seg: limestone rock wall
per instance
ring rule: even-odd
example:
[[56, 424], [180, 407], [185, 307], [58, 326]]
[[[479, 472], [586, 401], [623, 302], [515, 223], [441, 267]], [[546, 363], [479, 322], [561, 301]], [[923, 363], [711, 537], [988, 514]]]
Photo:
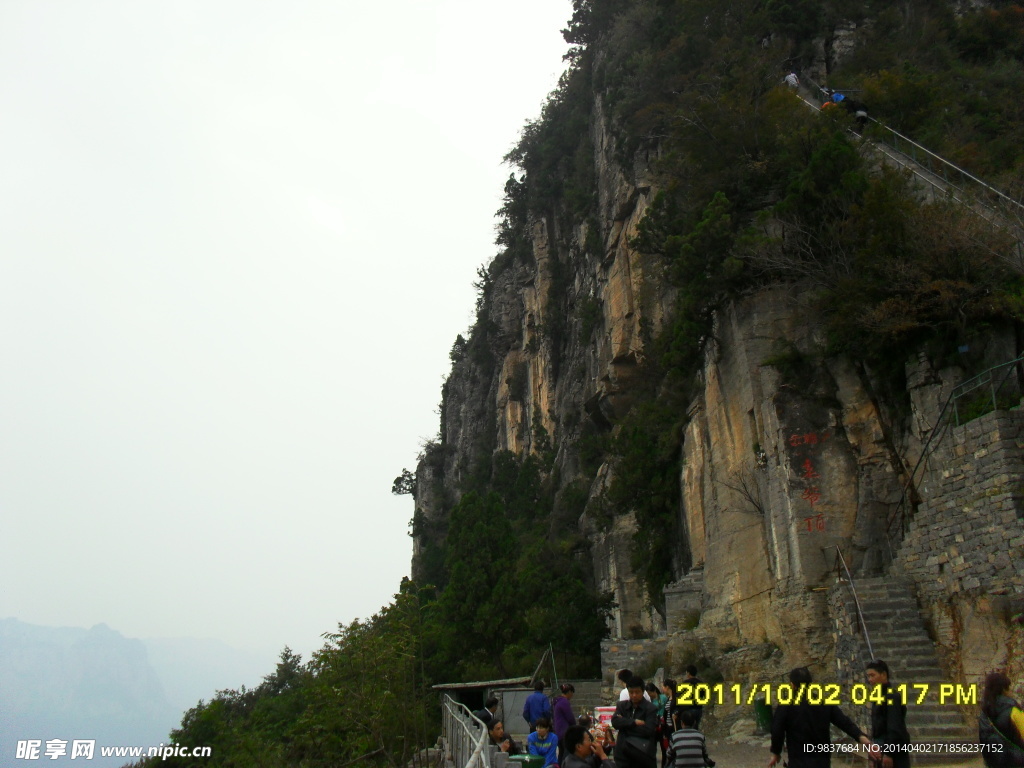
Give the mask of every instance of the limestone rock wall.
[[[414, 535], [413, 577], [421, 570], [426, 536], [443, 541], [446, 511], [458, 500], [462, 480], [476, 460], [505, 449], [522, 456], [538, 450], [537, 435], [545, 433], [556, 451], [556, 469], [564, 485], [582, 478], [590, 483], [590, 500], [579, 524], [590, 542], [595, 585], [613, 592], [617, 603], [611, 629], [613, 638], [668, 637], [666, 654], [679, 661], [687, 648], [731, 658], [731, 672], [742, 677], [759, 674], [743, 660], [771, 656], [773, 670], [804, 663], [834, 670], [835, 646], [826, 595], [835, 580], [836, 550], [840, 548], [855, 575], [880, 574], [894, 561], [886, 529], [912, 468], [921, 454], [946, 396], [961, 374], [952, 369], [934, 369], [924, 356], [908, 363], [909, 416], [880, 395], [871, 371], [825, 353], [826, 341], [800, 286], [768, 286], [720, 310], [695, 399], [687, 405], [681, 469], [677, 582], [665, 616], [654, 610], [629, 562], [635, 520], [627, 513], [606, 526], [595, 524], [615, 467], [605, 465], [593, 477], [582, 472], [578, 445], [582, 434], [609, 433], [634, 403], [647, 339], [661, 327], [675, 300], [657, 262], [633, 249], [630, 242], [656, 192], [651, 171], [657, 150], [642, 149], [623, 166], [616, 155], [614, 126], [597, 94], [591, 122], [598, 220], [570, 224], [555, 212], [530, 222], [531, 257], [496, 270], [479, 323], [487, 328], [483, 344], [471, 344], [445, 383], [439, 445], [429, 446], [417, 470], [416, 513], [425, 523]], [[1024, 474], [995, 469], [978, 499], [956, 496], [973, 471], [965, 463], [981, 437], [966, 430], [961, 453], [934, 459], [937, 466], [964, 468], [920, 491], [926, 500], [909, 534], [899, 564], [914, 572], [924, 597], [934, 603], [936, 628], [952, 648], [982, 625], [991, 648], [1006, 638], [972, 616], [1004, 610], [990, 581], [997, 576], [1007, 596], [1024, 592], [1020, 557], [981, 558], [998, 533], [990, 527], [974, 549], [964, 548], [965, 522], [945, 524], [950, 499], [981, 521], [998, 495], [999, 526], [1018, 526]], [[1009, 422], [992, 428], [1001, 435], [994, 449], [1007, 453], [1024, 434]], [[989, 662], [995, 651], [981, 661], [957, 661], [967, 673]]]
[[[699, 632], [735, 646], [769, 643], [783, 649], [786, 661], [826, 664], [833, 649], [824, 592], [833, 580], [838, 546], [855, 569], [878, 569], [888, 562], [883, 539], [877, 536], [900, 493], [899, 466], [895, 465], [879, 412], [864, 379], [849, 363], [823, 359], [796, 288], [773, 288], [753, 295], [722, 312], [705, 368], [703, 392], [692, 408], [685, 435], [682, 476], [683, 502], [680, 512], [695, 566], [703, 569], [703, 594]], [[783, 349], [790, 364], [772, 365]]]

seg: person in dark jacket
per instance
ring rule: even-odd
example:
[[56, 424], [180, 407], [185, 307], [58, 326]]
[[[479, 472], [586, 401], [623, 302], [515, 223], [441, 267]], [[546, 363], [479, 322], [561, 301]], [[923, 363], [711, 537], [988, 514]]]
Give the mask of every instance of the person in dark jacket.
[[558, 757], [560, 764], [565, 754], [565, 734], [569, 727], [578, 724], [572, 709], [571, 700], [575, 692], [574, 686], [570, 683], [563, 683], [560, 687], [561, 694], [555, 699], [553, 710], [553, 729], [558, 738], [559, 752]]
[[1011, 678], [1000, 672], [990, 672], [985, 679], [979, 721], [979, 743], [997, 747], [1002, 752], [986, 751], [981, 754], [987, 768], [1016, 768], [1024, 765], [1024, 710], [1018, 702], [1010, 696]]
[[[769, 766], [771, 768], [779, 762], [784, 741], [788, 755], [788, 767], [793, 768], [829, 768], [831, 754], [825, 750], [813, 750], [813, 745], [825, 745], [831, 742], [830, 725], [834, 725], [865, 746], [870, 744], [870, 740], [860, 729], [838, 706], [807, 703], [807, 695], [800, 695], [801, 703], [793, 705], [778, 705], [773, 712]], [[794, 688], [793, 700], [796, 700], [800, 686], [809, 686], [814, 678], [805, 666], [790, 671], [789, 679]]]
[[534, 693], [529, 696], [524, 704], [523, 717], [528, 724], [530, 733], [535, 731], [537, 720], [542, 717], [552, 718], [552, 712], [550, 703], [543, 691], [545, 686], [543, 681], [538, 681], [534, 687]]
[[890, 671], [888, 666], [883, 660], [875, 660], [867, 665], [867, 676], [868, 684], [872, 689], [882, 687], [884, 695], [884, 703], [872, 703], [871, 712], [871, 738], [881, 749], [880, 760], [881, 768], [910, 768], [910, 753], [905, 747], [911, 743], [906, 724], [906, 707], [893, 692], [890, 682]]
[[656, 768], [658, 745], [654, 738], [657, 725], [657, 711], [655, 706], [644, 698], [645, 691], [644, 682], [641, 678], [634, 676], [627, 682], [628, 698], [618, 703], [611, 722], [612, 726], [618, 733], [615, 751], [617, 765], [621, 768]]
[[662, 686], [662, 690], [665, 695], [665, 707], [662, 715], [661, 722], [662, 768], [667, 768], [672, 762], [668, 756], [668, 750], [675, 727], [675, 700], [677, 693], [675, 679], [664, 679]]
[[[697, 676], [697, 667], [691, 664], [685, 668], [686, 675], [681, 684], [685, 686], [690, 686], [689, 691], [688, 699], [693, 702], [697, 686], [703, 685], [703, 681]], [[694, 728], [699, 730], [703, 711], [703, 707], [699, 705], [694, 705], [685, 708], [693, 710], [695, 717], [695, 723]], [[681, 713], [682, 708], [676, 710], [677, 714]]]
[[485, 726], [489, 729], [494, 718], [500, 701], [495, 697], [491, 697], [486, 700], [484, 708], [473, 712], [473, 715], [483, 722]]
[[615, 763], [608, 757], [600, 743], [594, 741], [590, 733], [583, 727], [579, 725], [569, 726], [566, 732], [565, 745], [565, 757], [560, 768], [616, 768]]
[[504, 732], [503, 723], [500, 719], [494, 719], [491, 724], [488, 733], [490, 743], [510, 755], [515, 755], [522, 754], [522, 749], [510, 736]]

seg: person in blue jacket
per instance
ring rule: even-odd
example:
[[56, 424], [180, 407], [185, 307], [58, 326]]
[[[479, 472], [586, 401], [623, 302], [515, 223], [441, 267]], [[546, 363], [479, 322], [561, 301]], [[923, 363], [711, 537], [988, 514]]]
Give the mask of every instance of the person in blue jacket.
[[551, 720], [547, 717], [540, 717], [536, 722], [536, 730], [527, 736], [527, 754], [545, 758], [543, 768], [547, 768], [557, 763], [558, 736], [551, 732]]
[[552, 713], [550, 702], [544, 692], [544, 681], [538, 681], [534, 687], [534, 693], [529, 696], [525, 703], [523, 711], [523, 717], [528, 724], [530, 733], [535, 732], [537, 720], [542, 717], [546, 717], [550, 720]]

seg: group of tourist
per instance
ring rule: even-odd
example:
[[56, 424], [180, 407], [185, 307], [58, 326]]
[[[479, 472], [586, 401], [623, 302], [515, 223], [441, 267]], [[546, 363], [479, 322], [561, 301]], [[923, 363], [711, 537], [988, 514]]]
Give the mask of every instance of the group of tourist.
[[[524, 753], [544, 758], [544, 768], [656, 768], [659, 749], [662, 768], [714, 768], [701, 727], [702, 707], [676, 705], [677, 682], [666, 678], [661, 687], [645, 681], [626, 669], [617, 674], [622, 688], [610, 725], [615, 733], [584, 715], [577, 720], [570, 703], [576, 689], [570, 683], [563, 684], [552, 708], [540, 682], [524, 705], [523, 716], [530, 730]], [[806, 666], [790, 671], [795, 703], [777, 705], [772, 714], [770, 755], [767, 766], [773, 768], [781, 761], [785, 744], [789, 768], [830, 768], [830, 727], [834, 725], [865, 747], [873, 768], [909, 768], [912, 749], [906, 722], [907, 707], [893, 689], [891, 671], [885, 661], [877, 660], [867, 664], [866, 676], [869, 687], [882, 693], [872, 697], [870, 735], [861, 730], [838, 706], [812, 702], [800, 693], [814, 682]], [[1024, 768], [1024, 710], [1010, 695], [1010, 678], [995, 671], [985, 678], [978, 734], [987, 768]], [[491, 743], [508, 754], [522, 754], [524, 749], [505, 733], [502, 721], [496, 717], [498, 700], [491, 697], [475, 715], [485, 723]], [[683, 683], [695, 686], [701, 683], [695, 667], [689, 666]]]

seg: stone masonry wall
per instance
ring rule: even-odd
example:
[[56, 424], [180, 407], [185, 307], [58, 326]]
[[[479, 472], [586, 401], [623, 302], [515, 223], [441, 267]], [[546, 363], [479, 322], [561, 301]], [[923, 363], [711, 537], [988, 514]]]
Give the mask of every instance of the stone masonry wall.
[[1014, 680], [1024, 674], [1024, 631], [1009, 619], [1024, 597], [1024, 411], [994, 411], [949, 431], [928, 459], [929, 469], [919, 490], [923, 501], [911, 522], [890, 573], [911, 580], [930, 623], [929, 631], [942, 653], [945, 667], [963, 682], [977, 682], [986, 671], [1005, 667]]
[[1024, 415], [1019, 411], [995, 411], [962, 426], [953, 428], [930, 458], [932, 469], [921, 489], [924, 500], [910, 524], [895, 567], [914, 580], [922, 598], [933, 599], [974, 590], [992, 594], [1024, 591], [1024, 434]]
[[617, 689], [616, 676], [619, 670], [628, 669], [643, 676], [651, 676], [657, 668], [664, 667], [668, 643], [668, 637], [633, 640], [606, 640], [601, 643], [602, 676], [604, 681]]
[[[866, 663], [871, 660], [863, 657], [862, 642], [863, 635], [855, 604], [850, 595], [848, 584], [844, 582], [837, 582], [828, 592], [829, 613], [833, 622], [833, 639], [835, 643], [834, 651], [836, 666], [834, 673], [839, 684], [848, 685], [861, 681]], [[827, 679], [833, 670], [827, 670], [823, 679]]]

